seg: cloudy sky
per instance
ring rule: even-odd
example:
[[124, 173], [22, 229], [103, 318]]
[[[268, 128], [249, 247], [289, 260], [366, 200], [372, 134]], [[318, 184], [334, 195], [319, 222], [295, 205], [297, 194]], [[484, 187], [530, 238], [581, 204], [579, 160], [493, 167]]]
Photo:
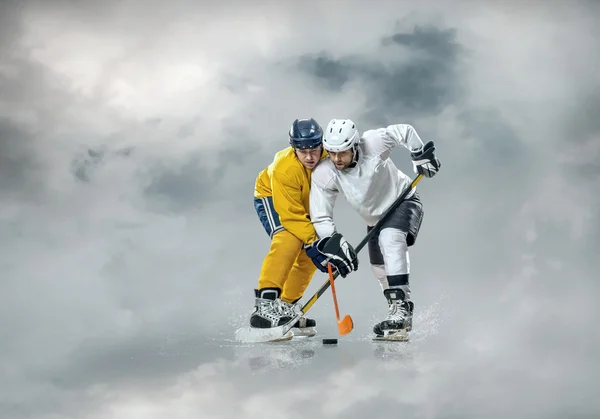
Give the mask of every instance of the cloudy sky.
[[[79, 2], [31, 0], [0, 3], [0, 417], [4, 419], [323, 418], [403, 417], [412, 418], [592, 418], [600, 414], [597, 387], [600, 364], [598, 256], [600, 227], [600, 92], [599, 63], [600, 9], [595, 1], [422, 1], [223, 1], [218, 5], [187, 0]], [[418, 184], [426, 214], [421, 236], [411, 253], [413, 295], [416, 307], [414, 340], [408, 346], [373, 344], [368, 339], [373, 323], [386, 314], [385, 303], [363, 252], [360, 269], [337, 286], [341, 311], [352, 315], [356, 329], [335, 348], [322, 348], [320, 337], [336, 337], [337, 329], [329, 292], [308, 312], [320, 323], [318, 340], [265, 347], [243, 347], [231, 342], [233, 331], [247, 322], [258, 272], [269, 243], [252, 207], [254, 177], [283, 146], [293, 118], [315, 117], [324, 126], [331, 117], [353, 118], [362, 130], [397, 123], [411, 123], [425, 141], [435, 140], [443, 169], [437, 177]], [[340, 199], [336, 213], [339, 230], [355, 244], [366, 234], [363, 223]], [[392, 156], [402, 170], [412, 171], [406, 151], [397, 149]], [[317, 274], [307, 292], [310, 296], [327, 277]]]

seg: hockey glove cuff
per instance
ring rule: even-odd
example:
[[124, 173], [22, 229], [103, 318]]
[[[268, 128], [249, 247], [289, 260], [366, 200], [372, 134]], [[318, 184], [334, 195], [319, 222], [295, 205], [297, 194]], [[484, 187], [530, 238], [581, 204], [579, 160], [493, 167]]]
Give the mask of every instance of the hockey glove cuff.
[[338, 271], [341, 276], [345, 278], [349, 273], [358, 269], [358, 259], [355, 251], [348, 241], [344, 239], [342, 235], [335, 232], [332, 236], [323, 238], [305, 247], [306, 253], [310, 257], [317, 268], [323, 272], [327, 272], [327, 264], [330, 263]]
[[439, 170], [441, 166], [440, 162], [435, 156], [435, 148], [434, 143], [431, 141], [426, 144], [420, 152], [416, 153], [411, 153], [412, 160], [415, 173], [423, 175], [428, 178], [435, 176]]

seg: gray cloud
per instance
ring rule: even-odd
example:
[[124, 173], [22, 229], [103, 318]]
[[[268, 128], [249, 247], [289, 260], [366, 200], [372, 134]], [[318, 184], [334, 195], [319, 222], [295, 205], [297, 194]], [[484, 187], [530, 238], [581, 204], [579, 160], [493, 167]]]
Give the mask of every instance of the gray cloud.
[[[321, 2], [316, 10], [294, 2], [281, 4], [226, 2], [206, 8], [183, 1], [152, 7], [131, 1], [73, 6], [70, 2], [32, 2], [3, 10], [0, 65], [0, 217], [0, 264], [4, 270], [0, 284], [0, 414], [13, 418], [190, 417], [264, 417], [267, 405], [270, 417], [362, 417], [365, 413], [414, 417], [592, 417], [600, 410], [594, 392], [600, 341], [595, 331], [597, 283], [598, 184], [597, 59], [597, 8], [588, 2], [530, 3], [519, 9], [463, 2], [415, 5], [411, 2], [357, 2], [343, 10]], [[388, 346], [367, 342], [372, 323], [385, 314], [384, 301], [363, 255], [361, 269], [337, 287], [341, 310], [352, 314], [356, 329], [335, 348], [322, 347], [319, 340], [248, 348], [230, 342], [234, 328], [246, 323], [260, 266], [269, 244], [250, 202], [256, 175], [287, 142], [287, 130], [293, 118], [313, 116], [323, 123], [342, 114], [356, 120], [362, 130], [382, 124], [409, 122], [425, 140], [434, 139], [444, 166], [440, 176], [419, 184], [427, 215], [419, 241], [411, 253], [417, 319], [411, 344]], [[311, 311], [323, 337], [337, 334], [331, 299], [326, 293]], [[341, 231], [354, 243], [361, 239], [366, 229], [341, 199], [336, 214]], [[403, 170], [412, 171], [407, 154], [399, 149], [393, 156]], [[326, 278], [318, 274], [306, 293], [310, 296]], [[246, 18], [237, 20], [231, 12], [233, 4]], [[296, 30], [304, 17], [315, 26]]]
[[30, 140], [28, 134], [22, 131], [13, 123], [9, 120], [3, 119], [0, 123], [0, 188], [6, 193], [10, 192], [17, 193], [21, 191], [29, 185], [32, 188], [37, 189], [39, 180], [39, 169], [42, 162], [35, 157], [34, 145]]
[[382, 49], [379, 54], [383, 59], [377, 61], [371, 56], [351, 56], [335, 59], [325, 52], [315, 55], [306, 55], [299, 58], [298, 66], [304, 71], [315, 76], [319, 86], [334, 92], [342, 90], [349, 83], [360, 85], [366, 94], [365, 103], [367, 117], [370, 123], [384, 124], [396, 115], [401, 115], [406, 119], [439, 113], [445, 106], [460, 100], [463, 90], [457, 72], [462, 62], [463, 47], [456, 41], [456, 31], [452, 29], [441, 29], [429, 26], [423, 27], [417, 26], [412, 29], [383, 37], [381, 41]]

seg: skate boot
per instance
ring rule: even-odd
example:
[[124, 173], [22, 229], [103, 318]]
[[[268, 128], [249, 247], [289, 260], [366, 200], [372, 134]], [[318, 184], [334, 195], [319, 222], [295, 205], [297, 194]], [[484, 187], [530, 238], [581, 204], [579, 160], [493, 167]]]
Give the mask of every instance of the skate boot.
[[388, 289], [383, 291], [389, 306], [388, 315], [386, 319], [374, 326], [373, 331], [378, 338], [382, 338], [398, 340], [408, 340], [407, 332], [412, 331], [412, 320], [414, 305], [412, 301], [406, 300], [404, 291], [400, 289]]
[[[293, 332], [295, 336], [302, 336], [311, 337], [316, 334], [316, 320], [308, 318], [302, 315], [298, 321], [294, 324], [293, 328]], [[291, 303], [288, 303], [284, 301], [281, 301], [281, 305], [283, 309], [283, 315], [287, 318], [294, 318], [296, 315], [301, 313], [301, 305], [298, 303], [299, 299]]]
[[250, 318], [250, 326], [254, 328], [271, 328], [284, 325], [293, 318], [284, 315], [282, 304], [280, 298], [280, 290], [275, 288], [264, 288], [259, 290], [255, 289], [255, 305]]

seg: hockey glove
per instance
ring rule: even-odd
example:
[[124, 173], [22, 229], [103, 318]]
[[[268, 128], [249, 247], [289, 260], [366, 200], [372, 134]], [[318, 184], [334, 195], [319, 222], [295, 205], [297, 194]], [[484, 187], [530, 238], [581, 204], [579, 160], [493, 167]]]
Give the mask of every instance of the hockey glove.
[[420, 152], [416, 153], [411, 153], [412, 160], [415, 173], [424, 175], [425, 177], [430, 178], [434, 176], [439, 170], [441, 166], [440, 162], [435, 156], [435, 148], [434, 143], [431, 141], [426, 144]]
[[314, 242], [310, 245], [305, 246], [306, 254], [310, 257], [317, 268], [323, 272], [327, 272], [327, 264], [330, 263], [338, 271], [341, 276], [345, 278], [349, 273], [358, 269], [358, 261], [356, 253], [354, 249], [349, 242], [344, 239], [342, 235], [335, 232], [332, 236], [323, 238]]

